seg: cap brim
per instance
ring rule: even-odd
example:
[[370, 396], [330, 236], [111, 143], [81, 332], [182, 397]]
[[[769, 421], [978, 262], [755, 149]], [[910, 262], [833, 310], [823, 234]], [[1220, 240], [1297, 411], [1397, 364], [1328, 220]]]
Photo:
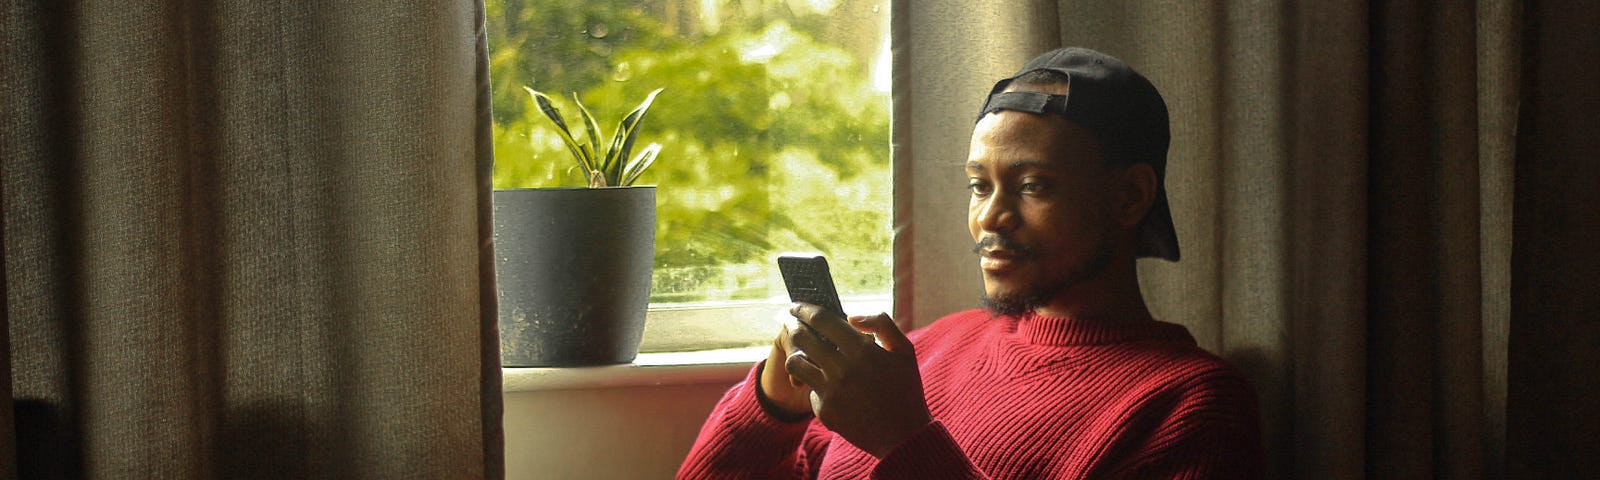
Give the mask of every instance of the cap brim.
[[1139, 243], [1138, 256], [1159, 258], [1175, 262], [1179, 261], [1181, 255], [1177, 237], [1165, 189], [1158, 189], [1157, 198], [1138, 227]]

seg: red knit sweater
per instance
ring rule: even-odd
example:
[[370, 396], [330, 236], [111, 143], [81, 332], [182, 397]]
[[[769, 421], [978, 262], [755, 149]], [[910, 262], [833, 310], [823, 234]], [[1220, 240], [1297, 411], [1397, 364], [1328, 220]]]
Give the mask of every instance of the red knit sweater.
[[777, 479], [782, 478], [893, 478], [916, 479], [967, 478], [1201, 478], [1252, 479], [1261, 477], [1261, 448], [1254, 395], [1247, 380], [1234, 368], [1199, 348], [1183, 326], [1159, 322], [1096, 322], [1025, 315], [1020, 318], [992, 316], [983, 310], [956, 313], [910, 335], [916, 346], [928, 404], [935, 421], [879, 461], [812, 420], [790, 423], [773, 418], [760, 406], [756, 394], [761, 364], [726, 394], [711, 413], [677, 478]]

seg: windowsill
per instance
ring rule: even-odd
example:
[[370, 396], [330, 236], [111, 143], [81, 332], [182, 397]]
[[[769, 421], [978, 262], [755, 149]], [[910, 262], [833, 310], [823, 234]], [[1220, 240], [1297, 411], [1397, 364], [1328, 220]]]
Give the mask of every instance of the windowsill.
[[[686, 305], [651, 306], [645, 327], [643, 350], [632, 363], [590, 367], [507, 367], [502, 369], [503, 392], [525, 392], [731, 383], [743, 378], [755, 363], [765, 358], [771, 347], [771, 342], [787, 318], [788, 301], [770, 300]], [[893, 302], [887, 294], [846, 297], [841, 300], [848, 312], [888, 312]], [[746, 347], [716, 348], [730, 345], [757, 345]]]
[[546, 368], [503, 367], [503, 391], [507, 393], [560, 390], [616, 388], [722, 383], [731, 383], [744, 377], [755, 363], [765, 358], [771, 347], [766, 345], [753, 347], [681, 352], [640, 353], [633, 363], [590, 367]]

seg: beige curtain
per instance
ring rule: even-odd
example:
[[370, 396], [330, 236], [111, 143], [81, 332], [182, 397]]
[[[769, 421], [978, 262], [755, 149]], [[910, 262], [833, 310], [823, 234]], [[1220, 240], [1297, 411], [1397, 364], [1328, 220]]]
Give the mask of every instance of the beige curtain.
[[1139, 271], [1156, 315], [1188, 326], [1202, 344], [1248, 371], [1261, 397], [1270, 478], [1560, 478], [1596, 469], [1594, 396], [1600, 389], [1591, 365], [1600, 364], [1600, 311], [1592, 285], [1600, 270], [1587, 248], [1600, 231], [1594, 185], [1600, 54], [1600, 13], [1593, 2], [1400, 2], [974, 1], [932, 0], [894, 2], [897, 314], [922, 325], [954, 310], [969, 308], [981, 287], [970, 257], [960, 170], [976, 110], [991, 83], [1042, 51], [1065, 45], [1093, 47], [1129, 61], [1162, 89], [1172, 113], [1173, 141], [1167, 181], [1185, 259], [1179, 263], [1145, 260]]
[[9, 1], [0, 7], [0, 87], [5, 311], [15, 445], [4, 445], [9, 473], [26, 478], [490, 478], [501, 476], [500, 390], [488, 219], [490, 148], [485, 44], [481, 2], [343, 1]]

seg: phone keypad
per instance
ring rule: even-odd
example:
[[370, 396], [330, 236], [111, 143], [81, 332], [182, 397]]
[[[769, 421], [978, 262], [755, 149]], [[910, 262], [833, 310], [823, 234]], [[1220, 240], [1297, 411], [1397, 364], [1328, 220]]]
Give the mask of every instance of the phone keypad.
[[787, 268], [780, 269], [783, 274], [792, 301], [806, 302], [824, 307], [843, 315], [843, 310], [837, 299], [837, 293], [826, 265], [823, 261], [798, 260], [786, 262]]

